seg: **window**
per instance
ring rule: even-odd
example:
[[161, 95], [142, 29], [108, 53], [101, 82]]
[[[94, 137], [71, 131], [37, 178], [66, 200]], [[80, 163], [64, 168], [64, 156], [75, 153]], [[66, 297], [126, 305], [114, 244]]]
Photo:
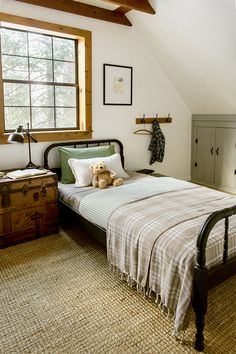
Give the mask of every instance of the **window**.
[[23, 18], [4, 14], [0, 14], [0, 26], [1, 44], [0, 48], [1, 58], [1, 81], [0, 98], [1, 102], [0, 137], [0, 142], [5, 143], [9, 133], [15, 130], [20, 124], [25, 127], [29, 122], [31, 131], [38, 141], [65, 140], [83, 138], [90, 138], [92, 129], [91, 120], [91, 33], [73, 28]]

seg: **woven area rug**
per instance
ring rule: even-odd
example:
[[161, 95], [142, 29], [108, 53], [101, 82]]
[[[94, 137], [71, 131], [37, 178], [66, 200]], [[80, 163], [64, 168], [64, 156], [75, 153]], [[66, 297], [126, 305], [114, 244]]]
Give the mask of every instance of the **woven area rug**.
[[[192, 320], [190, 327], [186, 332], [184, 341], [177, 341], [172, 335], [172, 321], [164, 316], [151, 300], [143, 298], [135, 289], [131, 288], [114, 273], [108, 270], [105, 249], [94, 241], [89, 240], [87, 236], [80, 231], [75, 243], [63, 230], [58, 235], [54, 235], [5, 249], [0, 251], [0, 353], [6, 354], [15, 353], [48, 353], [52, 354], [95, 353], [160, 353], [164, 354], [197, 353], [193, 348], [194, 325]], [[206, 348], [204, 353], [221, 354], [231, 354], [236, 353], [236, 275], [210, 292], [209, 307], [206, 321], [205, 338]]]

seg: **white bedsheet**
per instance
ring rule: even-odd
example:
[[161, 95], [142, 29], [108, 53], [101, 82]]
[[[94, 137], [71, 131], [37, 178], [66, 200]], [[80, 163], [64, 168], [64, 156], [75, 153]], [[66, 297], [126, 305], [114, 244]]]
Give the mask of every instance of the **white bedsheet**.
[[[100, 192], [100, 189], [95, 188], [91, 186], [85, 187], [75, 187], [75, 184], [62, 184], [60, 181], [58, 184], [59, 194], [60, 200], [69, 206], [78, 213], [80, 214], [79, 206], [82, 199], [90, 194]], [[124, 185], [126, 185], [139, 181], [144, 181], [150, 179], [150, 176], [134, 172], [128, 171], [128, 173], [130, 177], [124, 180]], [[113, 189], [118, 187], [109, 186], [107, 190]], [[155, 176], [151, 178], [155, 179]]]
[[117, 188], [109, 188], [104, 190], [100, 190], [95, 194], [86, 195], [80, 202], [79, 209], [80, 214], [88, 220], [107, 230], [108, 222], [110, 216], [114, 210], [123, 205], [156, 195], [172, 191], [193, 188], [197, 187], [194, 184], [180, 180], [167, 177], [157, 178], [153, 177], [151, 180], [150, 177], [145, 180], [138, 180], [134, 183], [126, 184]]

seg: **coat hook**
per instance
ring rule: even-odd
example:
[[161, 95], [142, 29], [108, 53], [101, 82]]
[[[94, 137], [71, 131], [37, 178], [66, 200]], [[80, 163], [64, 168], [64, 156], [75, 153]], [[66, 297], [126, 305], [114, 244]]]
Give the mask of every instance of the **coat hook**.
[[142, 120], [142, 124], [143, 122], [144, 124], [145, 114], [143, 114]]

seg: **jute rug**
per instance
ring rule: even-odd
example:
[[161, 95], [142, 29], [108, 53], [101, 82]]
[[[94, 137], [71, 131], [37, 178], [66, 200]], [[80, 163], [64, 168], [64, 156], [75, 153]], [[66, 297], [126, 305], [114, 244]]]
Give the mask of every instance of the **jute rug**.
[[[8, 354], [13, 353], [48, 353], [56, 354], [63, 353], [67, 354], [80, 353], [175, 353], [197, 353], [193, 348], [194, 328], [193, 320], [185, 335], [185, 342], [177, 341], [172, 335], [172, 321], [164, 316], [152, 301], [145, 299], [132, 288], [120, 280], [116, 274], [108, 270], [105, 249], [94, 241], [89, 240], [81, 231], [76, 242], [69, 237], [65, 232], [61, 231], [59, 235], [54, 235], [5, 249], [0, 251], [0, 353]], [[206, 340], [206, 353], [219, 354], [231, 354], [236, 353], [236, 275], [225, 283], [211, 291], [205, 332]]]

